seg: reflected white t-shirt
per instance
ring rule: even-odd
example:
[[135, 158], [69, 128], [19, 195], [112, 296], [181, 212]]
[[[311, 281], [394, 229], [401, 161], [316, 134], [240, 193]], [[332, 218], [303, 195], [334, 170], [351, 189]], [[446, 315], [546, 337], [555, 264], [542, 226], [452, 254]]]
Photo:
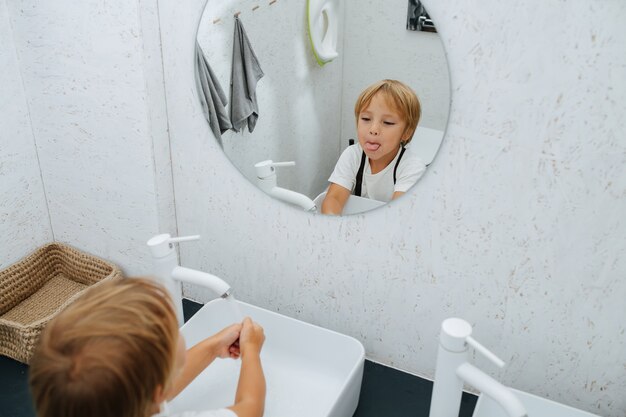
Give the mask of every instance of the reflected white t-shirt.
[[[372, 175], [368, 157], [366, 157], [361, 192], [360, 196], [384, 202], [391, 202], [394, 192], [407, 192], [421, 177], [425, 171], [426, 167], [420, 157], [410, 151], [410, 146], [406, 148], [396, 172], [396, 182], [394, 187], [393, 176], [394, 170], [401, 148], [391, 163], [381, 171]], [[341, 155], [328, 181], [337, 184], [353, 192], [356, 184], [356, 178], [359, 168], [363, 151], [358, 143], [344, 150]]]

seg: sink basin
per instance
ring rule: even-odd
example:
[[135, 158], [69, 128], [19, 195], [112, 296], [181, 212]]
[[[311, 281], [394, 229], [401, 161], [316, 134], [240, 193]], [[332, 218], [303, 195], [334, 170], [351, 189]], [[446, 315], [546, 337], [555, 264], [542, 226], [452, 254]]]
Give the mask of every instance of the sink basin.
[[[249, 316], [264, 328], [266, 338], [261, 355], [267, 386], [265, 417], [348, 417], [353, 415], [358, 403], [364, 364], [364, 349], [361, 343], [354, 338], [241, 302], [227, 299], [218, 299], [205, 304], [181, 329], [188, 347], [232, 323], [241, 321], [244, 316]], [[240, 361], [231, 359], [217, 359], [170, 403], [170, 411], [176, 412], [222, 408], [233, 404], [240, 370]]]
[[[571, 407], [531, 394], [522, 391], [510, 389], [515, 394], [525, 407], [529, 417], [600, 417], [600, 416]], [[488, 396], [481, 394], [478, 400], [472, 417], [508, 417], [503, 408]]]

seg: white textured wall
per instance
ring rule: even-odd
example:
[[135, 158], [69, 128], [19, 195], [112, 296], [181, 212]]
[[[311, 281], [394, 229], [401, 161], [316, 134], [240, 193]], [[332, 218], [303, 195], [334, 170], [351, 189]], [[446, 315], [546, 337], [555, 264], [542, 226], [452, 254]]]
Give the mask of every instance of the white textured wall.
[[[186, 266], [201, 268], [230, 280], [239, 299], [358, 337], [364, 343], [369, 358], [421, 375], [433, 376], [439, 322], [449, 316], [462, 316], [474, 324], [476, 337], [510, 363], [500, 374], [479, 358], [478, 364], [513, 386], [606, 416], [623, 416], [626, 408], [626, 350], [624, 317], [626, 313], [625, 192], [626, 32], [626, 4], [619, 0], [568, 3], [527, 0], [515, 4], [493, 1], [425, 2], [438, 27], [450, 61], [452, 88], [451, 118], [441, 152], [425, 177], [406, 196], [380, 210], [343, 218], [309, 215], [273, 201], [240, 176], [213, 140], [199, 110], [192, 76], [194, 27], [204, 6], [201, 0], [182, 5], [170, 0], [160, 0], [165, 68], [180, 233], [202, 233], [203, 241], [182, 246], [182, 261]], [[187, 295], [205, 302], [212, 296], [198, 288], [187, 288]]]
[[[320, 69], [311, 53], [307, 32], [302, 29], [306, 26], [306, 9], [301, 2], [279, 1], [270, 6], [267, 2], [260, 4], [258, 9], [252, 11], [253, 4], [244, 0], [228, 1], [209, 0], [199, 28], [198, 38], [203, 50], [223, 89], [228, 97], [231, 76], [234, 22], [234, 12], [241, 12], [240, 18], [265, 75], [258, 83], [257, 92], [259, 119], [253, 132], [249, 133], [246, 126], [243, 133], [225, 132], [222, 136], [224, 150], [232, 162], [250, 181], [255, 182], [254, 164], [267, 159], [278, 161], [296, 160], [296, 167], [280, 168], [278, 174], [279, 185], [299, 192], [313, 198], [327, 186], [327, 180], [333, 168], [340, 151], [339, 140], [342, 70], [340, 59]], [[204, 139], [213, 142], [213, 134]]]
[[0, 251], [0, 269], [14, 263], [37, 247], [52, 240], [52, 232], [48, 215], [43, 185], [40, 173], [29, 113], [24, 91], [10, 23], [8, 16], [5, 0], [0, 0], [0, 177], [0, 234], [1, 238]]
[[[156, 2], [138, 2], [116, 1], [104, 3], [93, 0], [80, 2], [67, 1], [43, 3], [31, 0], [7, 2], [9, 16], [37, 148], [49, 204], [49, 213], [54, 238], [108, 259], [124, 267], [130, 274], [145, 273], [151, 266], [145, 245], [147, 239], [158, 232], [160, 224], [170, 231], [174, 223], [171, 170], [168, 175], [169, 154], [156, 7]], [[2, 74], [2, 85], [10, 85], [12, 81]], [[23, 140], [32, 143], [32, 135]]]
[[346, 1], [344, 52], [344, 65], [342, 99], [342, 149], [347, 146], [346, 138], [356, 138], [354, 107], [357, 98], [364, 88], [382, 79], [397, 79], [409, 85], [419, 96], [422, 107], [422, 116], [418, 125], [433, 129], [444, 131], [448, 120], [450, 101], [450, 82], [446, 58], [440, 38], [437, 33], [406, 30], [408, 0], [384, 1], [370, 0]]

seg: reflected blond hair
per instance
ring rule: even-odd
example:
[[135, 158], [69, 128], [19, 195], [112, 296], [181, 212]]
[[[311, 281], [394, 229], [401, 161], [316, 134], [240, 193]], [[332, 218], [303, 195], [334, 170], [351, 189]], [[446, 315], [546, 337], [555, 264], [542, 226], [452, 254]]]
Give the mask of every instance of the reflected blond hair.
[[166, 290], [150, 280], [142, 278], [125, 278], [89, 290], [75, 302], [57, 316], [46, 328], [42, 334], [30, 365], [29, 382], [37, 411], [38, 417], [148, 417], [154, 410], [154, 396], [158, 386], [167, 389], [173, 372], [178, 335], [178, 326], [173, 305]]
[[421, 105], [417, 96], [413, 90], [402, 82], [395, 80], [385, 79], [374, 84], [365, 89], [360, 95], [356, 102], [354, 111], [357, 123], [358, 125], [359, 115], [370, 103], [373, 97], [379, 93], [383, 94], [388, 104], [395, 109], [405, 121], [406, 125], [403, 136], [407, 135], [408, 139], [403, 142], [404, 145], [411, 141], [416, 128], [421, 116]]

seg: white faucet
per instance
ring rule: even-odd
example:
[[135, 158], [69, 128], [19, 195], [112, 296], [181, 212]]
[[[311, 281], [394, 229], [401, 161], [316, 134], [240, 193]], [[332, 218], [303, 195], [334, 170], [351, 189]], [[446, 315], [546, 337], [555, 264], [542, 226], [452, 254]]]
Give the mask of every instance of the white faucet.
[[266, 160], [255, 164], [258, 184], [263, 191], [272, 196], [288, 203], [302, 207], [305, 211], [312, 211], [316, 209], [316, 204], [310, 198], [305, 195], [283, 188], [277, 186], [277, 179], [275, 169], [275, 167], [280, 167], [295, 166], [295, 161], [283, 162], [274, 162], [271, 160]]
[[229, 285], [219, 277], [203, 272], [179, 266], [178, 255], [173, 243], [197, 240], [201, 239], [198, 235], [183, 237], [172, 237], [168, 234], [159, 234], [148, 240], [147, 244], [150, 250], [153, 260], [155, 278], [167, 289], [174, 303], [176, 310], [177, 318], [180, 326], [184, 323], [182, 303], [182, 293], [181, 282], [189, 283], [206, 287], [212, 290], [224, 299], [230, 295], [231, 289]]
[[500, 367], [504, 367], [504, 362], [470, 336], [473, 329], [468, 322], [457, 318], [450, 318], [443, 321], [441, 328], [440, 340], [429, 417], [458, 417], [463, 389], [463, 383], [465, 382], [471, 385], [500, 404], [510, 417], [523, 417], [527, 415], [526, 409], [510, 389], [486, 374], [468, 362], [468, 344]]

